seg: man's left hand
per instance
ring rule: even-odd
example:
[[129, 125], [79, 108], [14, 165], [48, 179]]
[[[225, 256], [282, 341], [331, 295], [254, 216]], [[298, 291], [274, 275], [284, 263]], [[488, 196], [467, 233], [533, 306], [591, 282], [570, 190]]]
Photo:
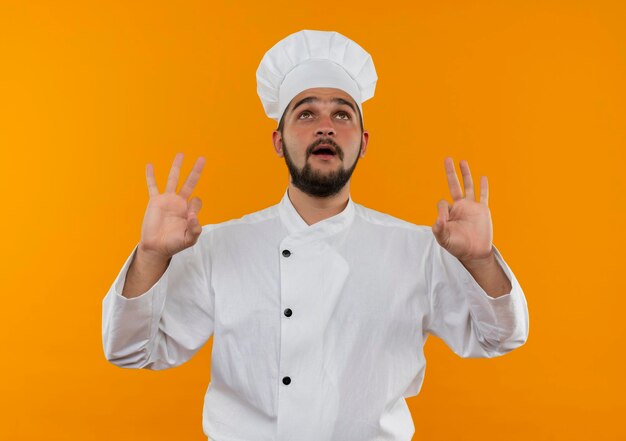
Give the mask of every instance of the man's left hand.
[[476, 201], [471, 173], [467, 161], [460, 161], [460, 167], [464, 182], [465, 196], [463, 194], [454, 166], [453, 158], [446, 157], [444, 163], [449, 187], [453, 202], [452, 207], [444, 198], [438, 202], [438, 218], [432, 228], [435, 237], [439, 244], [463, 263], [468, 264], [475, 262], [485, 261], [491, 258], [493, 253], [492, 246], [493, 232], [490, 211], [488, 205], [488, 182], [486, 176], [482, 176], [480, 182], [480, 197], [479, 202]]

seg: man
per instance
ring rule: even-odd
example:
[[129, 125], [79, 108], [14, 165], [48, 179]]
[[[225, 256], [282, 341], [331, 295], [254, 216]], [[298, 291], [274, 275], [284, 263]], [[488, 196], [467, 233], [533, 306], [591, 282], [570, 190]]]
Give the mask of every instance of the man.
[[439, 336], [461, 357], [492, 357], [502, 355], [525, 343], [528, 333], [528, 313], [525, 297], [514, 275], [492, 243], [492, 226], [488, 206], [487, 178], [481, 179], [478, 202], [468, 164], [461, 161], [465, 195], [461, 189], [451, 158], [444, 160], [453, 206], [442, 200], [434, 227], [417, 226], [352, 202], [348, 184], [359, 158], [365, 155], [369, 134], [363, 127], [362, 102], [372, 96], [377, 78], [371, 58], [360, 46], [336, 32], [303, 31], [287, 36], [266, 53], [257, 72], [258, 90], [267, 115], [280, 123], [272, 138], [277, 155], [284, 158], [292, 178], [280, 203], [236, 220], [201, 227], [197, 217], [202, 202], [191, 196], [205, 163], [200, 157], [177, 195], [182, 153], [176, 156], [163, 194], [158, 192], [151, 164], [146, 168], [150, 199], [143, 222], [141, 239], [127, 260], [103, 301], [103, 344], [107, 359], [118, 366], [130, 368], [167, 369], [185, 363], [214, 335], [210, 384], [206, 393], [202, 422], [206, 436], [215, 441], [285, 440], [292, 441], [319, 441], [410, 440], [415, 431], [405, 398], [419, 394], [425, 370], [423, 347], [429, 333]]

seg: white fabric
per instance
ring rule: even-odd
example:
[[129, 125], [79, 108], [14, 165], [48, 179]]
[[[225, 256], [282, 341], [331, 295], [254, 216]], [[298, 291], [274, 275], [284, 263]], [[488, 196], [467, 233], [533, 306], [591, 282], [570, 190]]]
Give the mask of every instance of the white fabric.
[[362, 112], [360, 94], [358, 87], [342, 67], [331, 61], [314, 59], [305, 61], [297, 66], [287, 74], [281, 86], [279, 93], [279, 114], [282, 115], [282, 113], [294, 97], [304, 90], [317, 87], [332, 87], [342, 90], [350, 95], [360, 107]]
[[[128, 368], [167, 369], [188, 361], [213, 334], [211, 381], [204, 400], [203, 429], [212, 441], [370, 441], [379, 440], [410, 441], [415, 429], [405, 398], [419, 394], [425, 371], [423, 347], [429, 333], [439, 336], [460, 357], [495, 357], [513, 350], [527, 341], [529, 323], [526, 299], [513, 273], [496, 250], [497, 259], [512, 283], [512, 292], [495, 299], [487, 295], [455, 257], [438, 245], [429, 227], [415, 225], [354, 203], [351, 198], [343, 212], [310, 226], [298, 215], [286, 192], [279, 204], [225, 223], [205, 225], [197, 244], [173, 256], [165, 274], [145, 293], [131, 300], [121, 296], [128, 267], [136, 251], [136, 245], [103, 300], [103, 343], [106, 359], [118, 366]], [[292, 382], [286, 386], [281, 380], [288, 375]], [[288, 307], [293, 311], [289, 318], [283, 313]]]
[[377, 80], [377, 76], [372, 57], [359, 44], [336, 32], [312, 30], [303, 30], [285, 37], [266, 52], [256, 71], [257, 91], [267, 116], [278, 121], [291, 100], [301, 92], [309, 88], [320, 87], [338, 88], [349, 94], [355, 101], [363, 114], [361, 103], [373, 97]]

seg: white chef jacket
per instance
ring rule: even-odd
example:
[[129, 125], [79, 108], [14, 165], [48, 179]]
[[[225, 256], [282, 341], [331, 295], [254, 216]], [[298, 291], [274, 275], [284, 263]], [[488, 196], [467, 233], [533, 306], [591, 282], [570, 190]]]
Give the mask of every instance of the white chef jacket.
[[204, 399], [203, 432], [213, 441], [409, 441], [415, 431], [405, 398], [419, 394], [425, 370], [423, 347], [429, 333], [437, 335], [460, 357], [496, 357], [522, 345], [527, 339], [529, 322], [526, 300], [517, 279], [496, 249], [494, 254], [512, 284], [512, 292], [494, 299], [486, 294], [460, 262], [437, 243], [430, 227], [418, 226], [354, 203], [350, 197], [343, 212], [309, 226], [296, 211], [286, 193], [278, 204], [235, 220], [204, 226], [197, 243], [173, 256], [163, 276], [144, 294], [130, 299], [121, 296], [128, 268], [138, 246], [132, 251], [103, 301], [103, 343], [106, 359], [123, 368], [167, 369], [185, 363], [213, 336], [211, 379]]

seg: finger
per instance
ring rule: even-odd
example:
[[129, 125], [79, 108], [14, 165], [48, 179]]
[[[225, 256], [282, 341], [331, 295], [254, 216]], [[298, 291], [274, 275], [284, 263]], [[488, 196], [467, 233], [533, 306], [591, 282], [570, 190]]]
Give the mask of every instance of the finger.
[[484, 205], [488, 205], [488, 200], [489, 192], [487, 176], [481, 176], [480, 187], [480, 202], [486, 204]]
[[184, 154], [181, 152], [176, 155], [171, 168], [168, 178], [165, 193], [175, 193], [177, 185], [179, 180], [180, 170]]
[[149, 195], [151, 198], [158, 195], [160, 193], [159, 192], [154, 175], [153, 165], [149, 162], [146, 167], [146, 176]]
[[450, 205], [445, 199], [441, 199], [438, 203], [438, 220], [441, 224], [445, 224], [448, 220], [449, 219]]
[[187, 246], [190, 246], [196, 243], [198, 238], [202, 232], [202, 228], [196, 215], [193, 211], [189, 213], [187, 229], [185, 233], [185, 241]]
[[461, 172], [463, 177], [465, 196], [465, 198], [475, 202], [475, 197], [472, 177], [470, 171], [468, 162], [463, 159], [460, 163]]
[[198, 214], [202, 206], [202, 202], [200, 198], [194, 196], [189, 202], [189, 207], [187, 215], [188, 225], [188, 229], [190, 230], [190, 234], [193, 241], [197, 240], [197, 236], [201, 233], [202, 229], [201, 225], [198, 218]]
[[443, 246], [447, 240], [446, 236], [448, 233], [446, 228], [449, 217], [450, 206], [446, 200], [443, 199], [438, 202], [438, 216], [436, 220], [435, 225], [433, 225], [432, 230], [438, 242]]
[[190, 196], [194, 189], [198, 181], [206, 161], [204, 157], [200, 156], [197, 160], [187, 179], [184, 184], [179, 193], [180, 196], [186, 199]]
[[463, 198], [463, 195], [459, 181], [454, 167], [454, 163], [452, 158], [446, 157], [444, 161], [444, 166], [446, 171], [447, 179], [450, 191], [453, 201], [456, 201]]
[[199, 212], [202, 207], [202, 202], [200, 198], [197, 197], [193, 197], [189, 202], [189, 204], [188, 213], [192, 213], [197, 216]]

